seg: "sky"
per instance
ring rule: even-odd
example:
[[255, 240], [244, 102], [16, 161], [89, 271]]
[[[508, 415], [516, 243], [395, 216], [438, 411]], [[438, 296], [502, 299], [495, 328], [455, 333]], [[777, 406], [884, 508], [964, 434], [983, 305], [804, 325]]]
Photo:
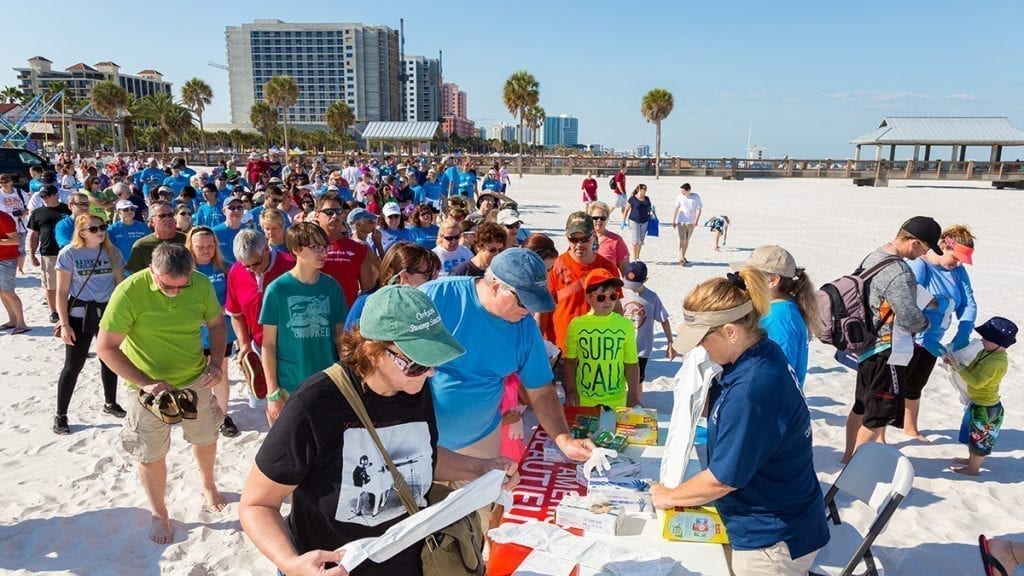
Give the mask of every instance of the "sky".
[[[549, 116], [568, 114], [579, 119], [579, 141], [627, 150], [645, 144], [654, 149], [655, 128], [640, 115], [640, 99], [651, 88], [665, 88], [674, 95], [674, 110], [662, 124], [662, 153], [691, 157], [744, 157], [748, 141], [765, 149], [765, 157], [852, 158], [852, 139], [877, 128], [884, 116], [1004, 116], [1024, 130], [1024, 75], [1019, 74], [1019, 39], [1008, 23], [1024, 19], [1024, 2], [869, 0], [859, 2], [621, 1], [414, 2], [410, 1], [341, 2], [219, 1], [176, 0], [158, 13], [150, 3], [107, 0], [103, 9], [83, 9], [79, 1], [51, 0], [45, 4], [54, 32], [43, 34], [33, 25], [6, 26], [0, 58], [0, 86], [16, 85], [15, 67], [25, 67], [31, 56], [44, 55], [58, 68], [113, 59], [127, 74], [154, 67], [173, 83], [176, 97], [183, 82], [197, 76], [211, 85], [215, 97], [204, 118], [207, 123], [230, 121], [227, 72], [207, 65], [209, 61], [226, 64], [225, 27], [268, 17], [290, 22], [350, 22], [397, 27], [405, 18], [405, 54], [435, 57], [442, 50], [444, 81], [457, 83], [468, 95], [468, 115], [480, 128], [514, 120], [501, 101], [502, 85], [513, 71], [528, 70], [540, 83], [540, 104]], [[7, 23], [40, 21], [38, 4], [5, 2], [4, 13]], [[988, 150], [968, 149], [968, 157], [988, 159]], [[911, 149], [897, 149], [897, 159], [911, 157]], [[1024, 155], [1010, 148], [1003, 158]]]

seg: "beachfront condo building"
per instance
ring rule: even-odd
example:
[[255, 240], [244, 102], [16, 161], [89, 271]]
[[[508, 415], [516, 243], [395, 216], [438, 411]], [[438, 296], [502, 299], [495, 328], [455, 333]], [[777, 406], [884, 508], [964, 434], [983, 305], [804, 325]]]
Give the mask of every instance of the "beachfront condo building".
[[68, 89], [70, 95], [79, 100], [88, 100], [93, 86], [102, 81], [111, 81], [119, 85], [137, 99], [158, 92], [171, 93], [171, 83], [164, 81], [160, 72], [151, 69], [143, 70], [135, 75], [121, 73], [119, 65], [111, 61], [100, 62], [91, 66], [80, 62], [63, 70], [53, 70], [52, 61], [42, 56], [34, 56], [28, 60], [28, 68], [13, 68], [17, 72], [18, 86], [20, 92], [34, 96], [42, 92], [45, 93], [52, 82], [62, 82]]
[[357, 122], [403, 120], [398, 32], [386, 26], [372, 26], [355, 23], [287, 23], [277, 19], [259, 20], [226, 28], [232, 124], [249, 124], [249, 112], [253, 104], [264, 99], [263, 87], [273, 76], [286, 75], [294, 79], [299, 89], [298, 102], [287, 110], [289, 125], [323, 125], [325, 111], [330, 104], [338, 100], [346, 102], [353, 110]]
[[441, 65], [439, 59], [431, 59], [420, 56], [410, 56], [406, 55], [403, 61], [406, 77], [402, 101], [403, 119], [407, 121], [441, 121]]
[[442, 83], [441, 90], [441, 102], [442, 130], [444, 134], [449, 135], [453, 134], [464, 138], [472, 137], [476, 135], [475, 123], [467, 118], [467, 94], [459, 89], [458, 85], [454, 83]]
[[556, 117], [547, 117], [544, 122], [543, 131], [543, 145], [546, 147], [567, 146], [572, 147], [578, 145], [578, 119], [574, 117], [564, 114]]

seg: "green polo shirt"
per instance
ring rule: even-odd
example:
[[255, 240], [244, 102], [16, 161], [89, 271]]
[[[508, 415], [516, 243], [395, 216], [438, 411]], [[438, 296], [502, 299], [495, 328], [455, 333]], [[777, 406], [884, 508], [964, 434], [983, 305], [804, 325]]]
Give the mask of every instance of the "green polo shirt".
[[166, 381], [176, 388], [185, 387], [201, 375], [206, 366], [200, 331], [202, 325], [219, 317], [222, 312], [210, 280], [202, 273], [192, 272], [191, 285], [172, 298], [160, 291], [149, 268], [129, 277], [114, 290], [100, 323], [101, 329], [125, 335], [122, 349], [130, 361], [150, 378]]

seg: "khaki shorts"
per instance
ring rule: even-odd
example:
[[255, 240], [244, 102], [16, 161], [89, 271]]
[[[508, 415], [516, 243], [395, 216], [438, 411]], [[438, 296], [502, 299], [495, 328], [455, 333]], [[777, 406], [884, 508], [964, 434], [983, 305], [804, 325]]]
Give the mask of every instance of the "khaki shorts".
[[790, 557], [788, 546], [785, 542], [780, 542], [772, 546], [753, 550], [731, 551], [730, 562], [732, 571], [735, 576], [805, 576], [811, 568], [818, 551], [812, 552], [796, 559]]
[[678, 223], [676, 226], [680, 242], [687, 241], [691, 238], [696, 225], [683, 223]]
[[[126, 405], [126, 415], [120, 437], [124, 449], [137, 461], [144, 464], [164, 459], [170, 448], [170, 433], [172, 425], [167, 424], [147, 409], [137, 400], [138, 394], [136, 389], [131, 388], [128, 393], [130, 397]], [[180, 424], [187, 442], [196, 446], [204, 446], [217, 441], [219, 434], [219, 430], [225, 416], [216, 403], [210, 388], [195, 383], [185, 387], [194, 390], [198, 397], [197, 420], [182, 420]]]
[[40, 257], [41, 265], [42, 286], [46, 290], [57, 290], [56, 273], [56, 268], [57, 256], [44, 256], [46, 255]]

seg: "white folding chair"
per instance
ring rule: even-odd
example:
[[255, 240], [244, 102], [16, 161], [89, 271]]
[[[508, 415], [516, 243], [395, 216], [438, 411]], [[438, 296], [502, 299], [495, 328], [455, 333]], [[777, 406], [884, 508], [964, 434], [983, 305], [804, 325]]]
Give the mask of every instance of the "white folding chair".
[[[891, 517], [910, 490], [915, 475], [910, 460], [894, 448], [880, 443], [867, 443], [859, 447], [824, 497], [832, 539], [829, 544], [818, 554], [812, 574], [832, 576], [881, 576], [885, 573], [882, 564], [872, 555], [871, 546], [875, 540], [885, 529]], [[874, 516], [865, 534], [851, 526], [841, 522], [835, 498], [841, 492], [864, 503], [874, 511]], [[859, 544], [851, 555], [843, 544], [859, 539]]]

